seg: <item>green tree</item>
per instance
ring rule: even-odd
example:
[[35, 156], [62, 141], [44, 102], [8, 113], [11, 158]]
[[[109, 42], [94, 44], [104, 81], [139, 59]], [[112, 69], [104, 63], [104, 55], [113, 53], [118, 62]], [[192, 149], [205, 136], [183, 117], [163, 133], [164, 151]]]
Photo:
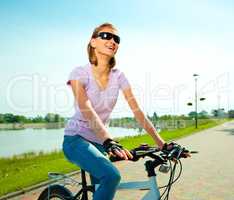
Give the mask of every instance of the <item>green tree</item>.
[[4, 123], [4, 115], [2, 114], [0, 114], [0, 123]]
[[234, 118], [234, 110], [229, 110], [228, 113], [228, 117], [230, 118]]
[[60, 117], [59, 114], [55, 114], [54, 118], [54, 122], [59, 122], [60, 121]]
[[158, 119], [159, 119], [157, 114], [158, 113], [154, 112], [152, 117], [151, 120], [154, 126], [158, 125], [157, 124]]
[[36, 117], [32, 119], [32, 122], [37, 123], [41, 123], [45, 121], [43, 117], [38, 115]]
[[153, 115], [152, 119], [153, 121], [157, 121], [159, 117], [158, 116], [156, 112], [154, 112]]
[[173, 119], [173, 116], [171, 115], [163, 115], [159, 118], [162, 120], [169, 120]]
[[185, 120], [189, 118], [185, 115], [183, 114], [179, 116], [178, 115], [178, 119], [180, 119]]
[[219, 116], [218, 115], [218, 110], [217, 109], [213, 109], [211, 112], [211, 114], [215, 117]]
[[192, 111], [188, 114], [189, 118], [195, 118], [196, 114], [196, 112], [194, 111]]
[[15, 123], [16, 121], [16, 119], [14, 115], [10, 113], [6, 113], [5, 115], [4, 113], [4, 122], [7, 123]]
[[209, 116], [207, 111], [204, 110], [202, 111], [199, 113], [198, 112], [198, 117], [202, 119], [207, 119]]
[[214, 117], [225, 117], [226, 115], [225, 110], [222, 108], [218, 109], [213, 109], [211, 112]]
[[49, 122], [54, 122], [55, 120], [55, 114], [51, 113], [49, 113], [44, 117], [46, 118], [44, 118], [46, 122], [51, 123]]

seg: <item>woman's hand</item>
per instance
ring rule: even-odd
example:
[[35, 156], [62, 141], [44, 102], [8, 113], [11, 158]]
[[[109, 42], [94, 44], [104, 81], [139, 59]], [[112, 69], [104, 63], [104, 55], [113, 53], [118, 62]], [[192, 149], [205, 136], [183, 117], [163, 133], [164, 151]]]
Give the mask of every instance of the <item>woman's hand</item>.
[[119, 143], [111, 139], [107, 139], [103, 142], [103, 146], [105, 150], [110, 156], [115, 156], [113, 157], [117, 156], [125, 160], [132, 159], [133, 157], [131, 153], [126, 149], [121, 146], [123, 145], [117, 144]]
[[[163, 151], [172, 152], [174, 149], [178, 151], [178, 145], [180, 149], [182, 147], [178, 144], [174, 142], [169, 142], [171, 143], [164, 143], [162, 150]], [[180, 157], [187, 158], [187, 157], [191, 157], [191, 155], [188, 150], [187, 151], [184, 147], [183, 150], [181, 153]]]

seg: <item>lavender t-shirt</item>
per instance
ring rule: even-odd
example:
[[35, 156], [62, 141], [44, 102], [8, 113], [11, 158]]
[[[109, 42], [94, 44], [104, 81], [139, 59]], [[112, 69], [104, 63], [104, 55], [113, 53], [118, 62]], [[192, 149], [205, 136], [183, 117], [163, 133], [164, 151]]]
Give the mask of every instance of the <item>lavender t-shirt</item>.
[[[76, 67], [70, 74], [67, 84], [71, 85], [70, 84], [70, 80], [79, 80], [83, 85], [87, 94], [88, 98], [90, 101], [92, 106], [104, 124], [106, 124], [113, 109], [116, 103], [120, 89], [122, 90], [126, 89], [131, 86], [128, 81], [123, 72], [117, 69], [111, 69], [109, 76], [109, 80], [106, 89], [101, 89], [94, 78], [92, 72], [92, 68], [91, 64], [86, 64], [88, 65]], [[80, 110], [78, 105], [76, 101], [74, 105], [75, 107], [75, 113], [72, 117], [68, 122], [65, 128], [65, 135], [69, 135], [71, 136], [76, 135], [80, 135], [86, 139], [93, 142], [101, 143], [100, 139], [96, 137], [96, 134], [91, 130], [88, 119], [85, 119], [80, 111]]]

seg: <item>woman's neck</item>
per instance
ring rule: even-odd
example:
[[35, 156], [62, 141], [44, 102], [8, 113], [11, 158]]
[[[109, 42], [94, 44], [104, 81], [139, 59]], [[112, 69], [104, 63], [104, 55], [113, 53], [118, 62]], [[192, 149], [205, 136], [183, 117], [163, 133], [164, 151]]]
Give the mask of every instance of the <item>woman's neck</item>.
[[99, 75], [101, 76], [102, 75], [108, 75], [110, 71], [109, 62], [109, 58], [108, 60], [106, 59], [98, 59], [98, 64], [94, 66], [94, 72]]

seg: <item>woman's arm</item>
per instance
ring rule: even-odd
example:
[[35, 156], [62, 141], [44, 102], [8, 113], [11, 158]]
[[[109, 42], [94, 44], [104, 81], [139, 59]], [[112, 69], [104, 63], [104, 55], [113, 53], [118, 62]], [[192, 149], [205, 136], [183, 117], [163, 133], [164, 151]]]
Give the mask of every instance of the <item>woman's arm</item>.
[[124, 90], [123, 91], [124, 96], [130, 107], [138, 123], [145, 129], [147, 133], [149, 133], [154, 140], [155, 142], [159, 147], [160, 148], [162, 148], [165, 142], [164, 141], [157, 132], [156, 130], [150, 121], [144, 114], [140, 108], [133, 93], [131, 88], [128, 88]]
[[[110, 134], [108, 132], [105, 126], [93, 108], [88, 98], [85, 90], [83, 85], [77, 80], [71, 80], [70, 82], [75, 99], [78, 104], [78, 105], [83, 116], [90, 122], [91, 126], [91, 128], [97, 136], [99, 138], [104, 142], [112, 140], [112, 138]], [[126, 160], [129, 158], [132, 158], [132, 156], [130, 152], [126, 149], [122, 148], [124, 149], [115, 149], [115, 152], [114, 152], [117, 156], [121, 157]]]
[[83, 116], [89, 121], [91, 129], [92, 129], [99, 139], [100, 138], [103, 143], [106, 139], [111, 138], [112, 138], [110, 134], [108, 132], [105, 126], [93, 108], [88, 98], [85, 90], [83, 85], [80, 81], [76, 80], [71, 80], [70, 82], [72, 89], [76, 102], [78, 105]]

